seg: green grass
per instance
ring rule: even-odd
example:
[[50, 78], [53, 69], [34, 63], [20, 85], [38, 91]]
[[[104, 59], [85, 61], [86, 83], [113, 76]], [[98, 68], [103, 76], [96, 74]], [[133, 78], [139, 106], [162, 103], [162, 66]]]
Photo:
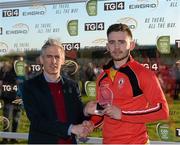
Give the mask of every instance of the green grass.
[[[180, 141], [180, 138], [175, 136], [175, 130], [176, 128], [180, 128], [180, 101], [178, 101], [168, 100], [168, 97], [167, 99], [169, 103], [170, 101], [169, 105], [170, 115], [169, 121], [163, 122], [160, 123], [167, 123], [169, 127], [169, 137], [167, 141]], [[27, 133], [29, 129], [29, 122], [24, 111], [22, 111], [22, 116], [21, 114], [20, 122], [18, 130], [18, 132], [23, 133]], [[157, 133], [156, 132], [156, 127], [158, 122], [156, 122], [147, 125], [148, 131], [149, 137], [150, 135], [150, 140], [161, 140]], [[92, 133], [88, 136], [95, 137], [102, 137], [101, 130], [102, 129], [97, 129]], [[95, 100], [95, 98], [90, 98], [86, 96], [82, 96], [82, 100], [85, 104], [89, 101], [91, 100]], [[25, 140], [19, 140], [19, 143], [27, 143], [27, 141]], [[2, 130], [2, 123], [0, 123], [0, 130]], [[0, 114], [2, 114], [2, 110], [0, 110]]]

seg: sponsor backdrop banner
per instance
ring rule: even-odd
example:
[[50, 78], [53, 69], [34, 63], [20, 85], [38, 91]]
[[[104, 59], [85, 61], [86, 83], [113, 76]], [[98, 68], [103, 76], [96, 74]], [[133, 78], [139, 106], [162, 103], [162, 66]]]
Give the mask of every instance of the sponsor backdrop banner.
[[[42, 45], [49, 38], [58, 38], [63, 44], [64, 48], [66, 51], [66, 56], [68, 60], [67, 65], [64, 70], [65, 73], [79, 82], [81, 88], [82, 94], [86, 95], [92, 99], [95, 95], [95, 86], [94, 82], [97, 76], [101, 71], [101, 67], [107, 59], [105, 51], [106, 41], [106, 31], [109, 26], [114, 23], [126, 23], [132, 31], [137, 45], [133, 53], [134, 57], [142, 63], [146, 67], [156, 72], [161, 83], [169, 104], [170, 110], [170, 120], [163, 122], [159, 122], [148, 125], [150, 137], [151, 140], [180, 141], [180, 104], [180, 88], [178, 78], [180, 71], [180, 0], [130, 0], [126, 1], [118, 0], [90, 0], [78, 2], [79, 1], [52, 3], [44, 3], [47, 1], [41, 1], [37, 3], [36, 1], [24, 1], [18, 6], [11, 2], [7, 4], [5, 0], [0, 0], [0, 53], [1, 65], [3, 68], [3, 62], [10, 59], [14, 61], [18, 56], [23, 56], [32, 74], [41, 71], [41, 66], [38, 62], [38, 55]], [[2, 6], [4, 2], [7, 6]]]

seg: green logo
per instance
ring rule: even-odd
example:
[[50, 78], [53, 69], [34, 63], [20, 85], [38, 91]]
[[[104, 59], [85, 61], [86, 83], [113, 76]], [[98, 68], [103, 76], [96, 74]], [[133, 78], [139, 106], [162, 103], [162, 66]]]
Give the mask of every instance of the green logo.
[[86, 5], [86, 10], [89, 16], [96, 16], [97, 14], [97, 0], [89, 0]]
[[18, 60], [14, 62], [14, 69], [16, 73], [17, 76], [25, 76], [25, 62]]
[[169, 125], [164, 123], [158, 123], [157, 127], [156, 128], [157, 133], [161, 140], [165, 140], [165, 141], [169, 139]]
[[96, 85], [95, 81], [86, 81], [85, 84], [85, 91], [87, 96], [90, 97], [96, 97]]
[[170, 36], [160, 36], [157, 41], [157, 48], [160, 53], [165, 54], [169, 54], [170, 52]]
[[78, 34], [78, 20], [72, 20], [68, 22], [67, 26], [68, 32], [70, 36], [77, 36]]

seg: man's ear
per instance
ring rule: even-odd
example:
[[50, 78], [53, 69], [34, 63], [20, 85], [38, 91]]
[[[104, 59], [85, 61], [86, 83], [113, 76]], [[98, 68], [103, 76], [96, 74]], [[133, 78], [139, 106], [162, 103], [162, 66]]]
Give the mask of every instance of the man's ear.
[[135, 45], [135, 41], [132, 40], [130, 43], [130, 50], [133, 50], [134, 49], [136, 44]]

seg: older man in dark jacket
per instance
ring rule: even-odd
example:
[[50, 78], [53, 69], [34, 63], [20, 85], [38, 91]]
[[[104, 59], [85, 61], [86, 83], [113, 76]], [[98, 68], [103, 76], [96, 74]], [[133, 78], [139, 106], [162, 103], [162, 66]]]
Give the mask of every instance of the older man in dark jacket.
[[42, 144], [46, 143], [51, 144], [57, 144], [55, 143], [64, 144], [69, 144], [76, 143], [75, 135], [83, 137], [89, 133], [92, 129], [91, 123], [87, 121], [83, 121], [86, 119], [83, 112], [83, 105], [80, 99], [80, 94], [78, 85], [72, 80], [66, 78], [60, 75], [61, 66], [64, 64], [65, 59], [65, 55], [64, 50], [62, 46], [58, 41], [53, 39], [49, 39], [43, 46], [40, 58], [41, 63], [43, 64], [43, 73], [30, 80], [24, 82], [22, 94], [24, 105], [27, 115], [30, 121], [30, 125], [29, 138], [28, 142], [31, 144], [33, 143]]

